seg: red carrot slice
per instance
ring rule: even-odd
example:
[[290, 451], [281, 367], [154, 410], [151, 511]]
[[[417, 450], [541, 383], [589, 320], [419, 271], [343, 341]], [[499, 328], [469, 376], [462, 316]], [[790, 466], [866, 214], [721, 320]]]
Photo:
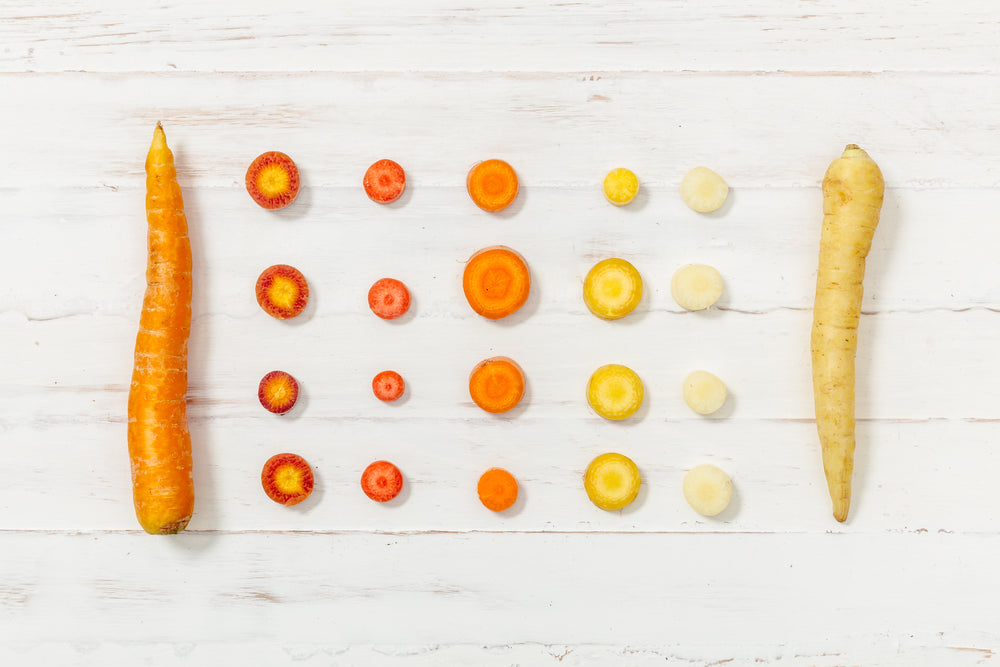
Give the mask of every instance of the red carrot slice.
[[314, 486], [314, 477], [311, 467], [301, 456], [290, 453], [283, 453], [272, 456], [265, 464], [261, 474], [262, 487], [269, 498], [282, 505], [290, 506], [300, 503], [310, 495]]
[[298, 384], [294, 377], [285, 371], [273, 371], [268, 373], [260, 380], [258, 391], [258, 397], [262, 406], [269, 411], [276, 414], [283, 414], [289, 411], [295, 404], [298, 398], [299, 388]]
[[286, 265], [275, 265], [266, 269], [260, 274], [255, 287], [257, 301], [263, 310], [273, 317], [280, 319], [286, 319], [294, 317], [300, 314], [307, 304], [309, 295], [308, 285], [303, 274], [293, 267]]
[[408, 289], [401, 281], [390, 278], [384, 278], [375, 282], [371, 287], [368, 294], [368, 304], [372, 311], [380, 318], [389, 320], [398, 318], [406, 313], [410, 305], [410, 295]]
[[364, 471], [361, 478], [362, 491], [371, 499], [377, 502], [387, 502], [396, 497], [402, 489], [403, 478], [399, 469], [390, 462], [382, 460], [371, 463]]
[[292, 203], [298, 194], [300, 186], [300, 176], [294, 161], [286, 154], [276, 151], [269, 151], [258, 156], [251, 164], [246, 173], [245, 180], [246, 189], [256, 203], [265, 209], [280, 209]]
[[378, 399], [387, 402], [394, 401], [401, 397], [404, 392], [405, 386], [403, 378], [396, 371], [384, 371], [377, 374], [372, 381], [372, 388], [375, 395]]
[[387, 204], [397, 200], [403, 193], [406, 183], [405, 172], [399, 164], [389, 159], [382, 159], [371, 165], [366, 172], [363, 181], [364, 189], [369, 198], [378, 203]]

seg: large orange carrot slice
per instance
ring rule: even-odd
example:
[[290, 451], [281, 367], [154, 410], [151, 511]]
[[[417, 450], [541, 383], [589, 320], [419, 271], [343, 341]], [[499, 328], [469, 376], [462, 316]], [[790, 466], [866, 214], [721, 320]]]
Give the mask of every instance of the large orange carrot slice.
[[128, 423], [127, 432], [136, 516], [143, 529], [150, 534], [171, 534], [183, 530], [191, 518], [194, 502], [191, 446], [186, 413], [187, 367], [187, 345], [191, 321], [192, 259], [180, 187], [177, 182], [173, 156], [167, 145], [162, 127], [157, 124], [146, 162], [148, 246], [146, 279], [147, 283], [135, 349], [134, 366], [128, 402]]
[[490, 246], [475, 253], [469, 260], [463, 274], [463, 290], [468, 302], [475, 312], [487, 318], [496, 320], [509, 316], [521, 308], [527, 300], [530, 292], [530, 274], [527, 263], [519, 253], [507, 246]]
[[473, 166], [467, 177], [467, 190], [472, 200], [482, 209], [489, 212], [496, 212], [502, 210], [511, 204], [517, 196], [519, 184], [516, 173], [510, 164], [502, 160], [496, 159], [488, 159]]
[[510, 357], [496, 356], [481, 361], [474, 367], [469, 379], [469, 390], [471, 398], [484, 411], [496, 414], [507, 412], [518, 405], [525, 393], [525, 378], [521, 367]]

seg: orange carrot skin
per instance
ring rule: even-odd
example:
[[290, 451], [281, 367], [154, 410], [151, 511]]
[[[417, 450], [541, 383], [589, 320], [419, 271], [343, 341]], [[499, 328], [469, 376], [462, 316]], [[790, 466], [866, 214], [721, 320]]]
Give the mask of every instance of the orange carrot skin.
[[173, 534], [184, 529], [192, 516], [194, 503], [191, 444], [186, 411], [187, 374], [187, 348], [191, 319], [192, 273], [191, 250], [180, 187], [177, 182], [172, 153], [167, 146], [162, 128], [158, 123], [146, 162], [147, 188], [148, 261], [146, 275], [147, 284], [136, 342], [133, 372], [128, 401], [128, 439], [135, 510], [141, 527], [150, 534]]

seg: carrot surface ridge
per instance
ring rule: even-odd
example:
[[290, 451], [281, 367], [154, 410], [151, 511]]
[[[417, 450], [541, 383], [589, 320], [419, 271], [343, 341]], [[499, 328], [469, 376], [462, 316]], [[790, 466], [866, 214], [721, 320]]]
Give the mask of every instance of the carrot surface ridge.
[[185, 529], [192, 515], [194, 503], [191, 444], [186, 411], [187, 375], [187, 350], [191, 319], [192, 273], [191, 249], [180, 187], [177, 182], [174, 161], [162, 128], [158, 122], [146, 161], [147, 264], [146, 287], [135, 348], [133, 371], [128, 400], [127, 436], [136, 516], [143, 529], [150, 534], [173, 534]]

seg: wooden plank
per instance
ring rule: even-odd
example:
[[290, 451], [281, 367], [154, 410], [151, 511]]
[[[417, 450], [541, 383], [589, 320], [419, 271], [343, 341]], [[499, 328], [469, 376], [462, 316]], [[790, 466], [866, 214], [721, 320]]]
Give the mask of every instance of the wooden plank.
[[995, 561], [1000, 539], [995, 535], [460, 535], [186, 535], [164, 539], [143, 535], [6, 533], [0, 656], [44, 656], [161, 655], [165, 661], [199, 663], [223, 647], [236, 647], [238, 657], [259, 646], [269, 656], [301, 657], [314, 663], [379, 662], [365, 645], [387, 646], [393, 665], [474, 654], [491, 665], [526, 655], [553, 665], [564, 652], [572, 665], [596, 651], [644, 661], [656, 657], [701, 664], [718, 661], [748, 664], [756, 660], [797, 664], [875, 664], [926, 663], [929, 656], [960, 666], [988, 659], [998, 645], [1000, 621], [992, 598], [997, 584]]
[[415, 194], [428, 185], [461, 187], [470, 165], [489, 156], [507, 158], [515, 166], [526, 188], [522, 211], [529, 212], [531, 188], [596, 186], [610, 168], [626, 165], [648, 186], [674, 188], [689, 169], [701, 163], [714, 167], [736, 188], [814, 187], [847, 142], [864, 144], [880, 163], [890, 187], [995, 187], [1000, 181], [1000, 127], [992, 109], [1000, 106], [998, 79], [990, 74], [882, 74], [867, 77], [672, 73], [402, 73], [190, 74], [0, 74], [5, 95], [0, 100], [0, 140], [8, 157], [0, 163], [0, 183], [9, 188], [78, 186], [141, 187], [143, 162], [154, 122], [164, 120], [185, 186], [230, 187], [242, 183], [248, 165], [258, 153], [279, 147], [298, 161], [306, 187], [356, 186], [369, 163], [390, 155], [411, 172]]
[[439, 0], [367, 2], [352, 0], [331, 6], [303, 3], [276, 8], [265, 0], [248, 0], [235, 6], [222, 0], [172, 0], [148, 9], [122, 0], [94, 4], [71, 0], [61, 0], [40, 6], [12, 2], [0, 7], [0, 69], [6, 71], [302, 71], [358, 69], [376, 71], [563, 71], [580, 69], [618, 71], [839, 71], [866, 72], [891, 70], [997, 72], [997, 22], [990, 4], [968, 0], [946, 3], [893, 0], [862, 8], [848, 0], [819, 3], [790, 3], [773, 0], [683, 2], [654, 0], [577, 2], [494, 0], [463, 4]]

